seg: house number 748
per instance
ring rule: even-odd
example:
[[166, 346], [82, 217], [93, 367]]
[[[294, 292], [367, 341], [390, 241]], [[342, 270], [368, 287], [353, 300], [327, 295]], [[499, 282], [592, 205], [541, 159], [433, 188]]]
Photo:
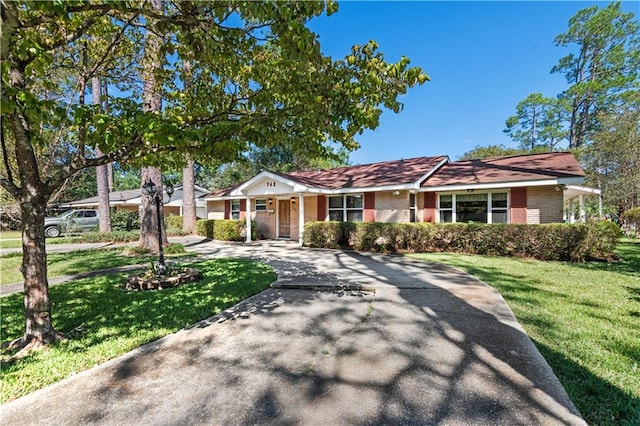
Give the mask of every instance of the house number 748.
[[269, 187], [276, 187], [276, 182], [274, 181], [268, 181], [267, 183], [266, 181], [266, 186]]

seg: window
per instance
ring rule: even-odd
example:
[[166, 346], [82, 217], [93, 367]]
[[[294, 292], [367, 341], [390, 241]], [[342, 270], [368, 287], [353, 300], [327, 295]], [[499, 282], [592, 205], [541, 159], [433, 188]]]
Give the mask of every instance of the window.
[[84, 217], [90, 218], [95, 217], [97, 216], [97, 212], [93, 210], [85, 210], [84, 213]]
[[491, 199], [491, 209], [490, 207], [491, 215], [491, 223], [508, 223], [507, 197], [507, 193], [490, 193]]
[[416, 195], [414, 194], [410, 194], [410, 202], [409, 206], [410, 212], [409, 210], [410, 216], [410, 222], [416, 222], [416, 207], [417, 209], [416, 202]]
[[453, 222], [453, 195], [441, 195], [439, 198], [439, 222], [450, 223], [448, 222]]
[[439, 196], [439, 222], [445, 223], [458, 222], [501, 223], [508, 223], [508, 195], [505, 191], [498, 193], [481, 193], [445, 194]]
[[231, 200], [231, 219], [235, 220], [239, 220], [240, 218], [240, 200]]
[[328, 196], [328, 205], [329, 221], [335, 221], [361, 222], [363, 221], [363, 194], [358, 194], [356, 195], [348, 195]]
[[487, 200], [488, 194], [458, 194], [456, 197], [456, 222], [476, 222], [487, 223]]
[[256, 199], [255, 204], [255, 210], [258, 211], [266, 211], [266, 206], [267, 202], [266, 199]]

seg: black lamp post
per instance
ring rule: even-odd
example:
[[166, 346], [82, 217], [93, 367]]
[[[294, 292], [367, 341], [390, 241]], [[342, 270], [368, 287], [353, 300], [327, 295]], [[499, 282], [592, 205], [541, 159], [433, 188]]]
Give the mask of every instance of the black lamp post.
[[[157, 220], [158, 244], [159, 262], [158, 273], [162, 275], [166, 273], [166, 266], [163, 252], [162, 239], [162, 219], [160, 209], [162, 203], [163, 191], [162, 187], [157, 188], [149, 177], [142, 187], [143, 194], [151, 199], [154, 199], [156, 204]], [[168, 196], [169, 201], [174, 191], [174, 186], [169, 182], [164, 188]]]

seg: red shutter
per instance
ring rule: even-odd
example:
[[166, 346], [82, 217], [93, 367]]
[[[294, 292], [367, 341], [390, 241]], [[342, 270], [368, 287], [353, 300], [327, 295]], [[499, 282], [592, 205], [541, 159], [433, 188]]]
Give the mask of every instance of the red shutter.
[[246, 218], [246, 208], [247, 202], [246, 204], [246, 199], [241, 199], [240, 202], [240, 220], [245, 220]]
[[364, 194], [364, 201], [363, 222], [375, 222], [375, 192], [368, 192]]
[[436, 222], [436, 216], [437, 212], [436, 207], [437, 206], [436, 199], [436, 192], [424, 192], [424, 222]]
[[526, 186], [521, 188], [512, 188], [511, 191], [510, 201], [511, 201], [510, 211], [510, 215], [511, 223], [518, 224], [527, 224], [527, 190]]
[[326, 207], [326, 196], [324, 195], [318, 195], [317, 198], [317, 220], [320, 221], [325, 221], [327, 212]]
[[224, 219], [228, 219], [230, 218], [231, 202], [230, 200], [225, 200], [224, 203]]

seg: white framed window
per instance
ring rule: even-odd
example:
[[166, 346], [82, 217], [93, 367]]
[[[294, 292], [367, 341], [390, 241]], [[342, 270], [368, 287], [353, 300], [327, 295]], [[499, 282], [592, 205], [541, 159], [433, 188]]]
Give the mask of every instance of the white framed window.
[[470, 222], [485, 223], [508, 223], [508, 192], [499, 192], [477, 193], [470, 192], [467, 193], [442, 194], [438, 196], [438, 220], [442, 223], [466, 223]]
[[439, 212], [439, 222], [447, 223], [454, 222], [453, 215], [453, 195], [449, 194], [445, 195], [439, 195], [439, 204], [438, 208]]
[[491, 212], [490, 217], [490, 223], [508, 223], [508, 195], [505, 191], [501, 193], [491, 193], [489, 201], [489, 211]]
[[363, 201], [364, 197], [363, 194], [341, 194], [343, 195], [328, 196], [328, 212], [329, 220], [332, 221], [363, 222]]
[[231, 219], [235, 220], [239, 220], [240, 218], [240, 200], [231, 200]]
[[255, 210], [258, 211], [266, 211], [267, 207], [267, 200], [265, 199], [256, 199], [255, 202]]

